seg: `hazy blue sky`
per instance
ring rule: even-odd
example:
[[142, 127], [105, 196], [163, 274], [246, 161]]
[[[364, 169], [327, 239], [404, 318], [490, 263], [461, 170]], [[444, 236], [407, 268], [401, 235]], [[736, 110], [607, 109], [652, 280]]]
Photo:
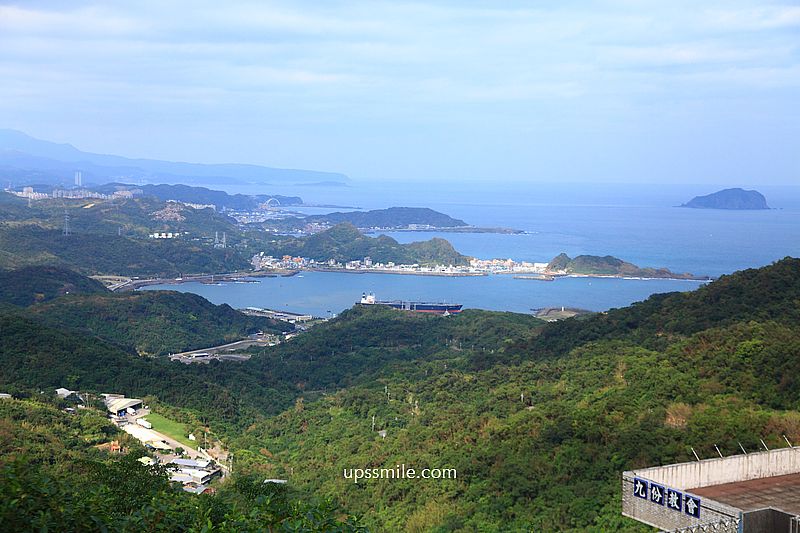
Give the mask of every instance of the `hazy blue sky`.
[[343, 172], [357, 178], [489, 178], [514, 180], [720, 183], [747, 186], [769, 183], [800, 183], [800, 3], [728, 0], [493, 2], [364, 2], [100, 1], [0, 2], [0, 127], [18, 128], [38, 137], [74, 144], [82, 149], [123, 155], [210, 162], [246, 162]]

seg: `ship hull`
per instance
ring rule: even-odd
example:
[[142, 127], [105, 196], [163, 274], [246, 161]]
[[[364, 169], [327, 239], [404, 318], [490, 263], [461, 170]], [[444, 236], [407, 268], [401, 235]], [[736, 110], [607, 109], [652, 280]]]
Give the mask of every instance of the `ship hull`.
[[376, 301], [373, 303], [361, 305], [382, 305], [390, 307], [394, 309], [419, 313], [440, 314], [457, 314], [461, 312], [463, 306], [460, 304], [446, 304], [418, 302], [394, 301]]

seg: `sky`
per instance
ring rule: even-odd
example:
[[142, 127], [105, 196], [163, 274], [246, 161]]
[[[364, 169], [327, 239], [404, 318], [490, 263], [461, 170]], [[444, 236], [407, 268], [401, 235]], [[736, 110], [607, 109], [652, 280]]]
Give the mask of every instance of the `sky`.
[[800, 183], [800, 2], [760, 0], [692, 1], [443, 1], [435, 2], [329, 1], [46, 1], [0, 2], [0, 126], [96, 152], [194, 162], [237, 162], [341, 172], [357, 179], [446, 179], [547, 182], [708, 183], [747, 186]]

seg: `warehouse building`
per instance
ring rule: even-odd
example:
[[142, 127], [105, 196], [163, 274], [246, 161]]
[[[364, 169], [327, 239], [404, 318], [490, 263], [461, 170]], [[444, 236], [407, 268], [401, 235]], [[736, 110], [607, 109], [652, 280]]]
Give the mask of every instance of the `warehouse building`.
[[737, 533], [800, 533], [800, 446], [697, 461], [624, 472], [622, 478], [622, 514], [663, 531], [676, 532], [711, 531]]
[[143, 401], [139, 399], [125, 398], [125, 397], [110, 395], [106, 395], [104, 402], [109, 412], [113, 415], [121, 417], [125, 416], [127, 413], [134, 412], [142, 407]]

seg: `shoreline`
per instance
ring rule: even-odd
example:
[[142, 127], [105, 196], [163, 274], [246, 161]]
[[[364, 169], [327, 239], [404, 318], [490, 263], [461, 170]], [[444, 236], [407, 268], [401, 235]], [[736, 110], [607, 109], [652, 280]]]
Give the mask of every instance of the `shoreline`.
[[467, 234], [491, 234], [522, 235], [536, 233], [511, 228], [495, 227], [461, 226], [456, 227], [411, 228], [383, 228], [379, 229], [367, 228], [359, 228], [363, 233], [371, 235], [389, 233], [444, 233]]
[[213, 274], [203, 274], [191, 275], [180, 278], [161, 278], [131, 279], [122, 284], [108, 288], [112, 292], [119, 292], [131, 290], [135, 290], [141, 287], [153, 285], [180, 285], [180, 284], [197, 282], [205, 284], [218, 283], [257, 283], [257, 281], [245, 281], [246, 278], [277, 277], [291, 277], [296, 275], [301, 271], [288, 270], [274, 271], [254, 271]]
[[366, 270], [346, 269], [324, 268], [305, 268], [296, 272], [306, 271], [313, 272], [340, 273], [357, 274], [374, 274], [397, 275], [414, 275], [423, 276], [446, 277], [473, 277], [488, 276], [489, 272], [440, 272], [418, 271], [398, 271], [386, 269], [374, 269]]
[[303, 268], [305, 269], [291, 270], [254, 271], [216, 274], [203, 274], [187, 276], [180, 278], [155, 278], [130, 280], [122, 284], [108, 288], [113, 292], [136, 290], [142, 287], [154, 285], [177, 285], [197, 282], [205, 284], [244, 283], [258, 283], [258, 281], [247, 281], [247, 278], [280, 277], [292, 277], [305, 272], [360, 274], [402, 275], [441, 277], [485, 277], [495, 275], [502, 276], [513, 275], [513, 279], [545, 281], [556, 281], [561, 278], [580, 278], [613, 279], [640, 281], [681, 281], [701, 283], [707, 283], [714, 280], [709, 277], [675, 278], [671, 277], [642, 277], [619, 275], [589, 274], [571, 274], [508, 272], [443, 272], [380, 270], [366, 270], [323, 268]]

